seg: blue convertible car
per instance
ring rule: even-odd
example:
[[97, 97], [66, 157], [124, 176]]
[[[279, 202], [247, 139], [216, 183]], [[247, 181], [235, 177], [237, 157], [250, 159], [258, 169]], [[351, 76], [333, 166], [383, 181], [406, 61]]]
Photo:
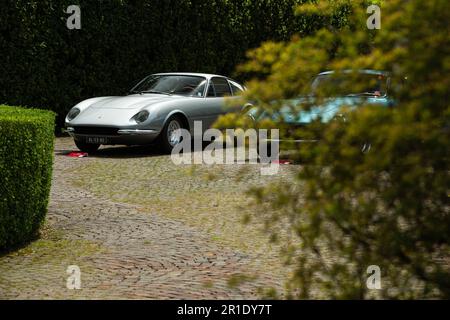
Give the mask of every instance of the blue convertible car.
[[[387, 72], [371, 70], [360, 70], [356, 71], [346, 70], [338, 73], [333, 71], [323, 72], [316, 76], [311, 85], [310, 94], [294, 99], [286, 100], [282, 102], [282, 107], [275, 112], [269, 113], [266, 111], [260, 112], [256, 107], [249, 111], [249, 115], [257, 123], [266, 118], [270, 118], [287, 130], [281, 130], [281, 138], [277, 140], [282, 147], [285, 144], [292, 144], [318, 141], [320, 138], [317, 136], [300, 137], [294, 133], [299, 129], [304, 128], [314, 122], [318, 121], [325, 123], [335, 119], [346, 121], [345, 115], [343, 107], [345, 106], [346, 110], [353, 110], [359, 106], [364, 105], [379, 107], [389, 107], [393, 106], [394, 102], [389, 96], [390, 78]], [[367, 153], [371, 147], [370, 143], [366, 142], [361, 145], [362, 152]], [[320, 94], [322, 98], [318, 100], [316, 92]], [[302, 105], [308, 105], [308, 108], [300, 108]], [[266, 139], [269, 143], [275, 141], [272, 139]]]

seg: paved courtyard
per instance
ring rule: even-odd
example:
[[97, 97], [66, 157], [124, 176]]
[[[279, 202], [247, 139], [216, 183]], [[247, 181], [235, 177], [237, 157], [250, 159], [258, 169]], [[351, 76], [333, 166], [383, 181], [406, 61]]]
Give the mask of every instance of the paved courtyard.
[[[57, 138], [55, 144], [55, 157], [51, 197], [47, 219], [40, 239], [12, 253], [0, 257], [0, 299], [207, 299], [256, 299], [268, 288], [282, 289], [284, 277], [287, 273], [278, 254], [280, 248], [268, 241], [269, 236], [263, 232], [263, 223], [258, 220], [258, 209], [246, 193], [250, 186], [265, 184], [276, 179], [283, 179], [289, 176], [289, 166], [284, 166], [276, 177], [261, 177], [258, 165], [232, 165], [216, 166], [190, 165], [174, 166], [169, 157], [141, 147], [113, 147], [101, 149], [98, 155], [85, 158], [70, 158], [65, 154], [76, 149], [70, 138]], [[81, 290], [66, 289], [67, 268], [71, 265], [78, 265], [81, 271]]]

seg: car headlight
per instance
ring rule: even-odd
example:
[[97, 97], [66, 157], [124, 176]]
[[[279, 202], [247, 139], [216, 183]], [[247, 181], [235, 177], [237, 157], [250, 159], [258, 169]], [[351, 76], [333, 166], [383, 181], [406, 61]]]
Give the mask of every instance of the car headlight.
[[69, 112], [67, 116], [68, 121], [70, 121], [77, 117], [80, 113], [81, 112], [80, 109], [76, 108], [72, 108]]
[[133, 118], [137, 123], [141, 123], [145, 122], [148, 118], [149, 116], [149, 112], [147, 110], [143, 110], [136, 114]]

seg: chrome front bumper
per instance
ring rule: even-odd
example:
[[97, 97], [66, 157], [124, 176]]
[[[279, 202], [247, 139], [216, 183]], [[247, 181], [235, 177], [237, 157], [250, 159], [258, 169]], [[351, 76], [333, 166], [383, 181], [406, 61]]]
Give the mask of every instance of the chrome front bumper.
[[142, 145], [151, 143], [159, 136], [159, 131], [155, 130], [143, 129], [119, 129], [113, 134], [89, 132], [84, 132], [82, 133], [76, 132], [76, 128], [72, 127], [67, 127], [65, 131], [72, 137], [76, 140], [84, 141], [92, 137], [97, 137], [104, 138], [107, 143], [113, 145], [117, 144], [136, 145]]
[[122, 130], [118, 130], [118, 134], [121, 135], [153, 135], [158, 134], [158, 131], [154, 130], [133, 129], [120, 129]]

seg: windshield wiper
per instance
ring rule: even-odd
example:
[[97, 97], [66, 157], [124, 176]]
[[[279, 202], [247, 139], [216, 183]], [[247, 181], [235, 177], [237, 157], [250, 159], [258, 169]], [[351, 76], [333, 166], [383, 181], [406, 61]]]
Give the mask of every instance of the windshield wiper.
[[139, 94], [145, 93], [158, 94], [171, 95], [171, 93], [161, 91], [153, 90], [149, 90], [147, 91], [140, 91]]

